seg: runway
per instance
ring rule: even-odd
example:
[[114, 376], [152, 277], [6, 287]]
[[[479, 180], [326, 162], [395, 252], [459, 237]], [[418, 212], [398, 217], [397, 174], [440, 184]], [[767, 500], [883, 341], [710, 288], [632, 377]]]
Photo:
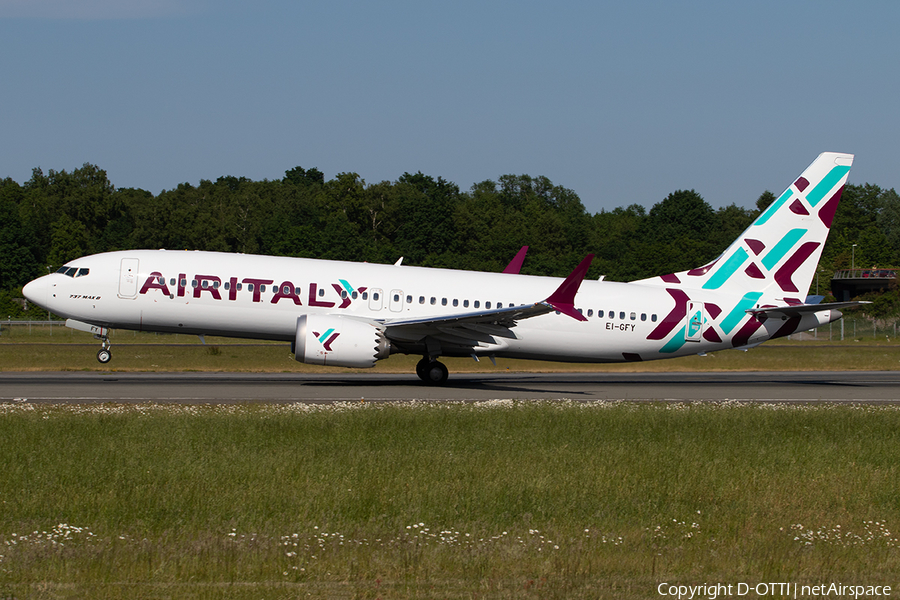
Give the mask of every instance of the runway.
[[403, 401], [482, 401], [496, 399], [595, 401], [606, 400], [682, 402], [705, 401], [900, 403], [900, 372], [855, 372], [589, 373], [539, 373], [453, 374], [445, 387], [432, 387], [422, 384], [414, 375], [357, 373], [307, 374], [183, 373], [86, 373], [77, 372], [0, 373], [0, 402], [62, 403], [75, 404], [98, 403], [180, 403], [184, 404], [233, 403], [307, 403]]

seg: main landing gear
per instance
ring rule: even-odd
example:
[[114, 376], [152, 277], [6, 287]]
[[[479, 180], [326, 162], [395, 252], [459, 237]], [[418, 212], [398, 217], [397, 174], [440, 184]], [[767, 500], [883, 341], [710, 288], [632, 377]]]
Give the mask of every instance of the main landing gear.
[[448, 378], [449, 374], [447, 367], [443, 364], [426, 356], [416, 364], [416, 373], [421, 380], [430, 385], [441, 385], [445, 384]]

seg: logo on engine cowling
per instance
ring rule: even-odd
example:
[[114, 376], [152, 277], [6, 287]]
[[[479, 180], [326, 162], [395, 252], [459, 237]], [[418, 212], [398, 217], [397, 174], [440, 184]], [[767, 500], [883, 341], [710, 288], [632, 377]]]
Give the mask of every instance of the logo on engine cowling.
[[340, 335], [340, 333], [334, 333], [334, 328], [330, 328], [321, 334], [317, 332], [313, 331], [313, 334], [323, 346], [325, 350], [329, 352], [333, 351], [331, 345]]

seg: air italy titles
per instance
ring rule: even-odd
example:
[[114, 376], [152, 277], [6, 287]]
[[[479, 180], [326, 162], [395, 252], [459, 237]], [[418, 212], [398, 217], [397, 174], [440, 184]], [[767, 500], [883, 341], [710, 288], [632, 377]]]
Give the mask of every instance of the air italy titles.
[[658, 595], [688, 600], [705, 598], [712, 600], [717, 598], [742, 597], [753, 594], [753, 597], [769, 597], [808, 598], [812, 597], [861, 598], [890, 597], [892, 590], [891, 586], [858, 585], [847, 585], [840, 583], [824, 583], [816, 585], [807, 585], [789, 582], [740, 583], [732, 584], [677, 585], [665, 582], [658, 585], [657, 589]]
[[[263, 302], [262, 294], [268, 286], [272, 286], [275, 280], [271, 279], [229, 277], [223, 286], [222, 278], [214, 275], [196, 274], [190, 284], [193, 289], [189, 290], [186, 275], [181, 273], [172, 285], [175, 290], [171, 290], [161, 272], [153, 271], [145, 280], [139, 293], [146, 294], [151, 290], [158, 290], [170, 298], [190, 296], [196, 299], [206, 296], [218, 300], [223, 300], [223, 291], [228, 301], [235, 301], [245, 285], [253, 303]], [[321, 287], [316, 283], [307, 284], [308, 294], [305, 304], [312, 307], [337, 308], [344, 309], [351, 305], [351, 301], [367, 290], [367, 287], [352, 288], [345, 279], [331, 284], [341, 304], [323, 298], [326, 287]], [[272, 287], [274, 293], [269, 303], [276, 304], [283, 299], [299, 306], [304, 303], [300, 296], [300, 288], [287, 280], [282, 282], [276, 287]]]

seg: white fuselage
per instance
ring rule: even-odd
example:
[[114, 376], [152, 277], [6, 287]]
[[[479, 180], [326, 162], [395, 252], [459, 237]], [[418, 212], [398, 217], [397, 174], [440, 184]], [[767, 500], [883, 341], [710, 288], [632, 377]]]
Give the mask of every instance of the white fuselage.
[[[96, 326], [154, 332], [185, 333], [287, 341], [294, 340], [299, 314], [339, 315], [389, 324], [392, 320], [453, 315], [542, 302], [561, 282], [558, 278], [308, 259], [189, 251], [140, 250], [107, 253], [85, 257], [66, 264], [84, 274], [51, 273], [30, 283], [25, 290], [27, 298], [61, 316]], [[588, 320], [582, 322], [555, 312], [519, 321], [511, 330], [514, 335], [474, 349], [471, 353], [523, 358], [586, 362], [616, 362], [674, 357], [760, 343], [777, 334], [784, 335], [784, 323], [771, 318], [736, 341], [750, 316], [745, 311], [766, 300], [707, 290], [668, 290], [665, 285], [585, 281], [578, 292], [574, 304]], [[806, 330], [840, 317], [836, 310], [804, 315], [790, 331]], [[683, 299], [689, 297], [691, 306], [702, 312], [698, 331], [692, 331]], [[398, 343], [392, 351], [419, 353], [420, 345]]]

